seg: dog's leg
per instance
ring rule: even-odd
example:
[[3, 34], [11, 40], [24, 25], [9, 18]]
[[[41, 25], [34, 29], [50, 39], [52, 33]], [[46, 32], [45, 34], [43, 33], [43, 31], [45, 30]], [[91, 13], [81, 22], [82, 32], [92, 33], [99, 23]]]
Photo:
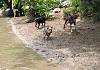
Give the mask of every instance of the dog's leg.
[[65, 23], [63, 28], [65, 29]]
[[44, 23], [44, 28], [45, 26], [45, 21]]
[[76, 22], [74, 22], [75, 32], [76, 30]]
[[75, 26], [75, 32], [76, 30], [76, 24]]
[[72, 24], [70, 22], [70, 32], [72, 32]]
[[37, 21], [35, 24], [35, 27], [37, 27]]
[[42, 22], [42, 28], [44, 26]]
[[39, 30], [40, 23], [38, 23], [38, 28]]
[[65, 30], [65, 26], [68, 20], [65, 20], [64, 27], [63, 27]]
[[49, 38], [49, 36], [47, 36], [47, 41]]
[[43, 38], [44, 40], [45, 38], [45, 34]]
[[46, 32], [44, 30], [43, 35], [43, 39], [47, 38], [46, 37]]

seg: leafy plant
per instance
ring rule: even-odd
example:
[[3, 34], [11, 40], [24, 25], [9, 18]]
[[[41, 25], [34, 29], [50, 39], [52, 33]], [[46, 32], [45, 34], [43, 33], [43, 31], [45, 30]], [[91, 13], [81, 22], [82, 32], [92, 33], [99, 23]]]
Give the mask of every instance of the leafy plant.
[[92, 1], [88, 0], [70, 0], [71, 4], [71, 5], [76, 11], [80, 12], [83, 17], [86, 16], [86, 17], [91, 15], [93, 18], [95, 16], [100, 19], [99, 16], [100, 18], [100, 13], [99, 15], [100, 11], [100, 0], [90, 0]]

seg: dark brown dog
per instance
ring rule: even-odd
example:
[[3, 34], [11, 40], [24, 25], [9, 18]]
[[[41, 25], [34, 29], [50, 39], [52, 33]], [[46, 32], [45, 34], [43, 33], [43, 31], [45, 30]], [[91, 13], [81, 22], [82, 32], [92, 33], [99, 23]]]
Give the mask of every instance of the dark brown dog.
[[[35, 18], [35, 27], [36, 27], [39, 29], [40, 24], [42, 24], [42, 27], [45, 27], [45, 23], [46, 19], [44, 16], [39, 17]], [[39, 26], [37, 26], [37, 25], [38, 25]]]
[[74, 14], [68, 14], [68, 15], [65, 20], [64, 27], [65, 30], [65, 25], [69, 23], [70, 25], [70, 30], [72, 33], [72, 24], [74, 24], [76, 30], [76, 20], [78, 16]]

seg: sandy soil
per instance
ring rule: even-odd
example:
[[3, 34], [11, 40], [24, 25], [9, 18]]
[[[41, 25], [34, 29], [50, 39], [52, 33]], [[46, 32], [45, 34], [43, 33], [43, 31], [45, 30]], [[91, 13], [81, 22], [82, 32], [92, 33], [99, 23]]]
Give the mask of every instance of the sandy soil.
[[[36, 23], [25, 23], [26, 19], [26, 17], [14, 18], [11, 20], [12, 24], [12, 28], [13, 30], [16, 34], [26, 45], [26, 46], [31, 48], [42, 56], [45, 57], [48, 62], [56, 64], [61, 66], [62, 68], [62, 70], [100, 70], [100, 24], [98, 23], [96, 23], [94, 24], [88, 21], [87, 22], [79, 21], [81, 20], [77, 19], [77, 30], [72, 33], [69, 32], [68, 25], [67, 27], [64, 31], [63, 27], [64, 21], [62, 18], [62, 12], [58, 14], [53, 15], [57, 18], [55, 19], [50, 21], [46, 21], [46, 26], [53, 26], [53, 32], [49, 40], [44, 40], [43, 38], [43, 34], [42, 29], [39, 29], [37, 30], [34, 25]], [[15, 22], [12, 22], [13, 21]]]

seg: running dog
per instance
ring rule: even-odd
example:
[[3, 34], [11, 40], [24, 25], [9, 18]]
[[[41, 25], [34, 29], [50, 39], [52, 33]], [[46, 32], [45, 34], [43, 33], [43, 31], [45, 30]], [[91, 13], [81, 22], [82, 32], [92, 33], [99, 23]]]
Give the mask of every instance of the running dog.
[[[42, 24], [42, 27], [45, 27], [45, 23], [46, 19], [44, 16], [39, 17], [35, 18], [35, 27], [36, 27], [39, 29], [40, 24]], [[39, 26], [37, 26], [37, 25], [38, 25]]]
[[68, 14], [67, 18], [65, 19], [64, 28], [65, 30], [65, 25], [69, 23], [70, 25], [70, 30], [72, 33], [72, 24], [74, 24], [75, 28], [76, 31], [76, 20], [78, 16], [74, 14]]
[[45, 38], [47, 37], [48, 40], [52, 32], [52, 28], [54, 27], [46, 26], [48, 27], [43, 28], [44, 39]]

